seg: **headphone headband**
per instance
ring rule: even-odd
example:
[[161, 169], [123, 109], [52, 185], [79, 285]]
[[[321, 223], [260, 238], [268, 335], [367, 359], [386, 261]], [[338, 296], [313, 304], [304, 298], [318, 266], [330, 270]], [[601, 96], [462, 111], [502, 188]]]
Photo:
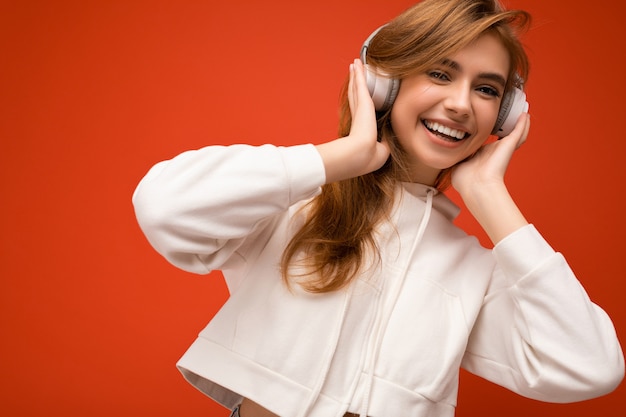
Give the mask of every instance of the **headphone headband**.
[[367, 63], [367, 51], [372, 40], [386, 24], [378, 28], [373, 32], [370, 34], [361, 47], [360, 58], [363, 64], [366, 65]]

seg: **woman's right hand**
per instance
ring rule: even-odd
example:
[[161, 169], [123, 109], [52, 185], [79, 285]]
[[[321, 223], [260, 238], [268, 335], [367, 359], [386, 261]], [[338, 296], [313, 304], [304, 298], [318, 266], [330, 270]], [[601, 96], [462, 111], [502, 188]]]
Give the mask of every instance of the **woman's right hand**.
[[365, 69], [360, 60], [356, 59], [350, 67], [350, 76], [348, 88], [348, 99], [350, 107], [352, 121], [349, 136], [316, 146], [325, 164], [327, 183], [359, 176], [379, 169], [388, 159], [390, 152], [388, 144], [384, 141], [378, 142], [377, 137], [378, 135], [375, 108], [367, 87], [365, 76]]
[[364, 152], [370, 155], [369, 161], [372, 169], [368, 172], [378, 169], [385, 163], [389, 155], [389, 148], [387, 144], [378, 142], [378, 136], [376, 116], [374, 104], [368, 89], [365, 76], [365, 69], [360, 59], [356, 59], [350, 67], [350, 80], [348, 88], [348, 98], [350, 106], [352, 120], [350, 133], [348, 137], [360, 142]]

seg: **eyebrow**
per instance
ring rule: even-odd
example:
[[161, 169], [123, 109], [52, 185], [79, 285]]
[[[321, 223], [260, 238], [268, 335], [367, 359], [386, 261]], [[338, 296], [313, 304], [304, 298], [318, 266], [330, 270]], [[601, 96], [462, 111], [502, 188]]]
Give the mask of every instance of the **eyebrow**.
[[[503, 89], [506, 85], [506, 81], [505, 77], [498, 73], [490, 72], [482, 72], [478, 74], [480, 79], [486, 79], [491, 80], [501, 85]], [[447, 59], [442, 60], [442, 64], [456, 71], [462, 71], [462, 66], [458, 62]]]

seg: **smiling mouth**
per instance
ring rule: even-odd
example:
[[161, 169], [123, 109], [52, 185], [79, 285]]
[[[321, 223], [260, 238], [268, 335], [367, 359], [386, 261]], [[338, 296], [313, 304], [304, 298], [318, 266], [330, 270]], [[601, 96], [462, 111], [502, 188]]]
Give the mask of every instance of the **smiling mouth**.
[[424, 125], [426, 129], [440, 137], [446, 140], [455, 142], [460, 141], [470, 136], [468, 132], [450, 128], [436, 122], [432, 122], [427, 120], [422, 120], [422, 124]]

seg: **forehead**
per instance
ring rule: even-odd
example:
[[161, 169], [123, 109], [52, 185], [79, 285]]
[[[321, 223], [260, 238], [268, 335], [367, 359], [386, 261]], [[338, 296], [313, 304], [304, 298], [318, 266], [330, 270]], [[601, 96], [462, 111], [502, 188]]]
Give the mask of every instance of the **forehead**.
[[458, 65], [460, 69], [464, 71], [481, 73], [486, 72], [492, 72], [499, 73], [506, 77], [509, 71], [510, 63], [510, 59], [508, 51], [497, 36], [491, 33], [486, 33], [447, 58]]

